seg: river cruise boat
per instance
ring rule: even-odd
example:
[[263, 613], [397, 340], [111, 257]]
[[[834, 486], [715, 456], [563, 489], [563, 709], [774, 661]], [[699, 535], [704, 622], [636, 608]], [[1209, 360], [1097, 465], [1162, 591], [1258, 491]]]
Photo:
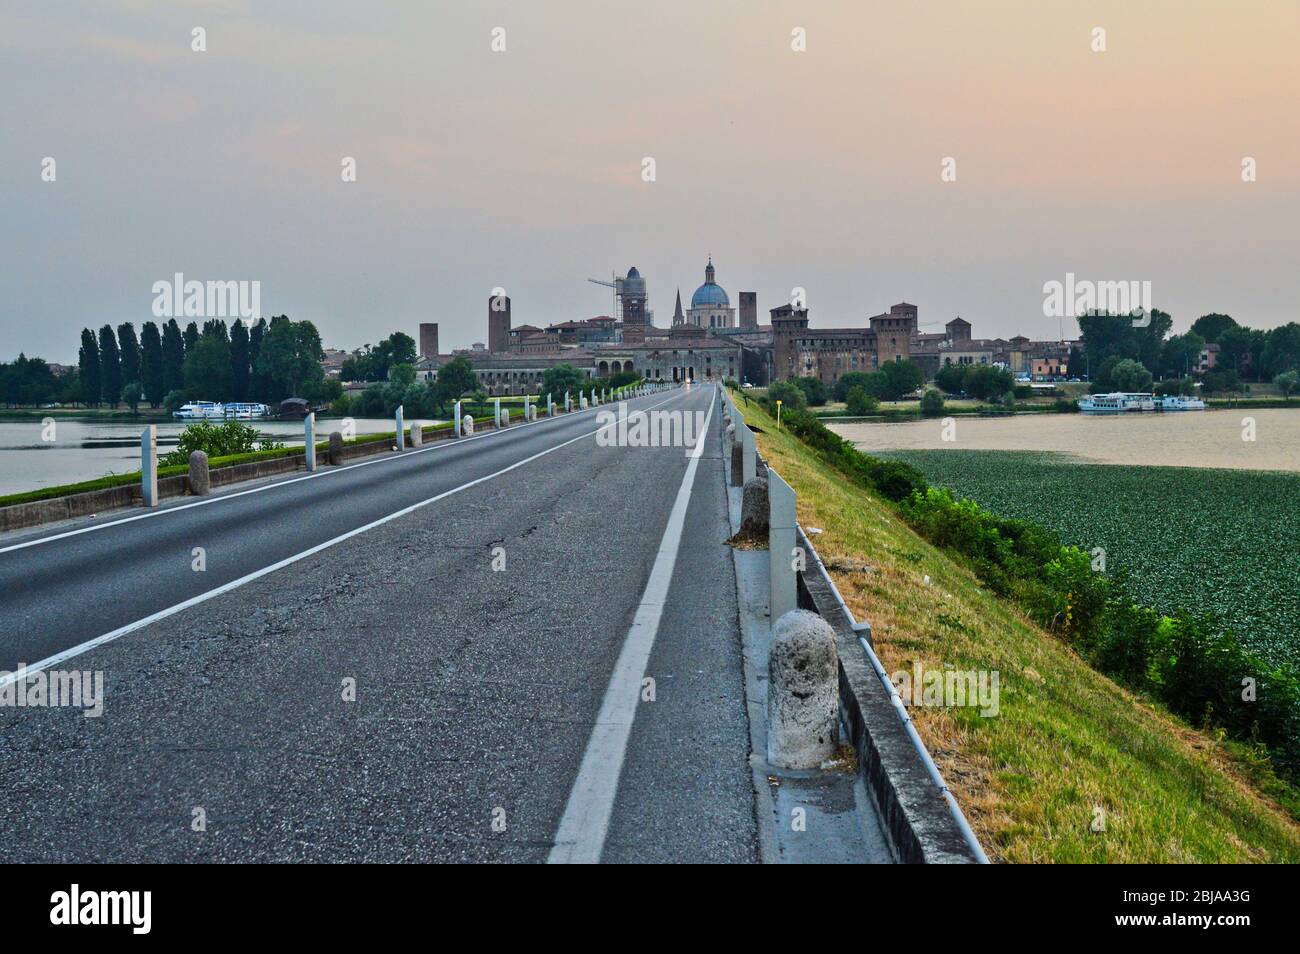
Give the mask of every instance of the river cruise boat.
[[1099, 414], [1107, 414], [1152, 411], [1156, 410], [1156, 402], [1153, 393], [1113, 392], [1115, 393], [1089, 395], [1077, 401], [1079, 409], [1082, 413]]
[[180, 409], [172, 413], [173, 417], [186, 420], [209, 419], [224, 419], [226, 415], [225, 406], [220, 403], [208, 401], [196, 401], [182, 405]]
[[244, 420], [254, 420], [266, 417], [270, 413], [267, 405], [259, 403], [232, 403], [224, 405], [224, 415], [227, 419]]
[[1204, 401], [1194, 397], [1172, 396], [1164, 396], [1157, 401], [1156, 410], [1161, 411], [1185, 411], [1206, 410], [1206, 405]]

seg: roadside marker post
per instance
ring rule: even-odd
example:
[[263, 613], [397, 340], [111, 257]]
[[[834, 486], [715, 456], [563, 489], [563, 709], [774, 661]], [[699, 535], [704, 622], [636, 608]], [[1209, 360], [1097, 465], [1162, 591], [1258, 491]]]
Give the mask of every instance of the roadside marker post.
[[150, 424], [141, 432], [141, 466], [142, 498], [144, 506], [153, 507], [158, 505], [157, 473], [157, 446], [156, 425]]
[[462, 405], [460, 400], [456, 400], [454, 407], [454, 424], [453, 435], [456, 439], [462, 436]]
[[502, 425], [501, 410], [501, 401], [498, 396], [495, 400], [495, 428], [500, 429]]
[[795, 492], [769, 465], [767, 472], [769, 508], [770, 619], [773, 626], [785, 614], [797, 608], [796, 575], [794, 567], [794, 552], [796, 540]]
[[746, 425], [742, 423], [739, 431], [742, 447], [742, 484], [756, 477], [756, 442], [752, 430]]
[[565, 412], [568, 413], [571, 411], [571, 398], [570, 394], [567, 390], [565, 393]]
[[404, 407], [400, 405], [396, 408], [395, 415], [395, 438], [396, 448], [399, 452], [405, 450], [404, 417]]
[[309, 412], [304, 419], [304, 428], [305, 446], [304, 450], [306, 470], [313, 473], [316, 469], [315, 436], [315, 412]]

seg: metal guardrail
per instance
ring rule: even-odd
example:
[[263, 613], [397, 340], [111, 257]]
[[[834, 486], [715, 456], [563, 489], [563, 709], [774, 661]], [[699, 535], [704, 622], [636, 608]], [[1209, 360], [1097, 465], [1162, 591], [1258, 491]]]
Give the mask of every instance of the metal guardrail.
[[[774, 625], [780, 614], [796, 607], [786, 596], [798, 586], [791, 552], [795, 543], [805, 547], [818, 572], [828, 587], [895, 711], [911, 744], [946, 804], [950, 814], [963, 839], [979, 863], [988, 864], [989, 860], [950, 789], [916, 729], [907, 708], [874, 651], [870, 623], [855, 618], [810, 539], [795, 519], [795, 495], [793, 490], [769, 465], [768, 472], [770, 517], [771, 619]], [[737, 428], [737, 438], [748, 442], [747, 447], [754, 447], [754, 435], [737, 412], [734, 403], [724, 387], [724, 397]], [[751, 464], [746, 460], [746, 481], [752, 477]], [[790, 527], [797, 536], [794, 540]]]

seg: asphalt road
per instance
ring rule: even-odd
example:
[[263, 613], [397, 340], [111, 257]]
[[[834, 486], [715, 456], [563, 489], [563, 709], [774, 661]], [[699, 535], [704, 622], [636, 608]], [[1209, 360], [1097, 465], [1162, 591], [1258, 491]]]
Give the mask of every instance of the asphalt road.
[[[104, 672], [104, 715], [86, 719], [78, 708], [0, 708], [0, 830], [10, 861], [542, 861], [547, 858], [612, 672], [644, 590], [687, 465], [684, 449], [599, 446], [594, 411], [256, 487], [125, 523], [115, 514], [34, 535], [0, 537], [0, 670], [46, 658], [194, 601], [54, 667]], [[646, 675], [654, 680], [655, 698], [636, 709], [602, 856], [605, 861], [755, 861], [758, 854], [737, 618], [716, 412], [689, 501], [685, 530]], [[710, 388], [639, 398], [632, 407], [704, 411], [714, 399]], [[194, 547], [204, 548], [206, 570], [194, 571]]]

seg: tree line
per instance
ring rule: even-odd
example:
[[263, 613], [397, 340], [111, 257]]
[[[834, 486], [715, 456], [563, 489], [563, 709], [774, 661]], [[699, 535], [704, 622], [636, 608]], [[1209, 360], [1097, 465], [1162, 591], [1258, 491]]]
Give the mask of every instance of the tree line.
[[313, 401], [327, 400], [341, 393], [341, 384], [325, 381], [321, 361], [324, 356], [319, 333], [311, 321], [293, 321], [283, 315], [246, 324], [239, 318], [230, 326], [222, 319], [192, 322], [182, 329], [174, 317], [161, 326], [152, 321], [145, 322], [138, 337], [131, 322], [102, 326], [97, 334], [89, 328], [82, 329], [75, 386], [63, 388], [87, 406], [116, 405], [120, 400], [135, 409], [142, 401], [154, 407], [196, 400], [275, 403], [295, 395]]
[[[1275, 382], [1287, 390], [1290, 373], [1300, 369], [1300, 323], [1291, 322], [1267, 331], [1241, 325], [1228, 314], [1212, 313], [1200, 316], [1186, 333], [1167, 337], [1173, 323], [1170, 314], [1152, 308], [1146, 324], [1136, 324], [1129, 315], [1091, 314], [1079, 317], [1083, 348], [1071, 351], [1068, 369], [1069, 376], [1090, 378], [1094, 391], [1122, 390], [1148, 391], [1155, 380], [1170, 382], [1162, 390], [1190, 392], [1193, 377], [1199, 377], [1205, 392], [1238, 390], [1244, 381]], [[1215, 367], [1201, 372], [1200, 356], [1210, 343], [1219, 346]]]

